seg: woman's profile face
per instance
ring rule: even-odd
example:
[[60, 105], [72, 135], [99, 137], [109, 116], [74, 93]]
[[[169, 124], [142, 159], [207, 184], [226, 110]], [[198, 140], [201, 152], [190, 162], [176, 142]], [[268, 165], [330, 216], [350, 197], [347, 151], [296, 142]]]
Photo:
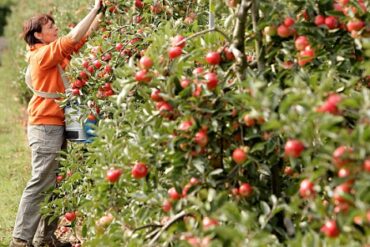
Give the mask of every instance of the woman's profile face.
[[58, 29], [56, 25], [50, 19], [46, 24], [42, 25], [42, 29], [41, 33], [37, 33], [39, 37], [35, 37], [37, 38], [43, 42], [43, 43], [48, 44], [54, 41], [58, 38]]

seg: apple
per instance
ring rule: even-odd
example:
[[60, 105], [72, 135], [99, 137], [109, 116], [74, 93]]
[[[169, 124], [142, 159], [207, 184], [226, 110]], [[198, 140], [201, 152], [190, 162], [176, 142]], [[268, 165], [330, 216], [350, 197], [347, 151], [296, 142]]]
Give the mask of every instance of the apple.
[[143, 8], [144, 7], [144, 3], [140, 0], [134, 0], [135, 7], [138, 8]]
[[182, 35], [178, 35], [174, 37], [173, 36], [171, 43], [173, 47], [177, 47], [184, 48], [186, 44], [185, 37], [182, 36]]
[[329, 16], [325, 18], [325, 25], [330, 29], [334, 29], [338, 27], [338, 22], [336, 18], [337, 17], [331, 16]]
[[117, 51], [121, 51], [123, 48], [123, 44], [121, 43], [117, 43], [115, 46], [115, 50]]
[[348, 164], [350, 161], [347, 156], [352, 152], [352, 149], [350, 147], [346, 146], [338, 146], [340, 147], [336, 148], [332, 155], [332, 160], [334, 164], [337, 168], [340, 168]]
[[209, 90], [213, 90], [217, 87], [218, 83], [218, 78], [217, 74], [212, 72], [209, 72], [205, 74], [205, 77], [204, 75], [206, 81], [207, 87]]
[[169, 48], [168, 53], [168, 54], [171, 60], [172, 59], [176, 58], [180, 56], [181, 56], [182, 52], [182, 48], [178, 46], [174, 47]]
[[188, 79], [182, 79], [180, 82], [180, 86], [184, 89], [188, 87], [191, 83], [192, 82]]
[[352, 20], [347, 23], [347, 28], [349, 32], [356, 31], [360, 31], [365, 25], [365, 23], [363, 21], [359, 20]]
[[250, 197], [252, 195], [253, 191], [253, 187], [248, 183], [241, 183], [243, 184], [239, 187], [239, 191], [238, 191], [240, 196], [245, 197]]
[[245, 152], [245, 148], [241, 147], [242, 148], [237, 148], [233, 151], [232, 155], [232, 159], [233, 159], [235, 163], [240, 164], [244, 163], [247, 159], [248, 156], [246, 150]]
[[148, 76], [148, 71], [144, 69], [142, 70], [141, 70], [137, 72], [136, 72], [135, 76], [135, 80], [139, 82], [146, 82], [146, 83], [151, 81], [152, 78], [149, 74]]
[[314, 21], [315, 25], [319, 26], [324, 25], [325, 25], [325, 16], [321, 15], [319, 15], [315, 17]]
[[294, 169], [292, 167], [288, 166], [287, 165], [284, 169], [284, 171], [283, 171], [286, 176], [292, 176], [294, 173]]
[[350, 202], [349, 200], [342, 196], [345, 194], [349, 194], [351, 190], [351, 185], [348, 183], [344, 183], [335, 187], [333, 195], [333, 198], [336, 205], [343, 203], [345, 203]]
[[278, 36], [283, 37], [281, 38], [286, 38], [291, 36], [293, 34], [292, 30], [288, 27], [282, 24], [278, 26], [277, 31]]
[[181, 195], [177, 192], [175, 187], [173, 187], [168, 190], [168, 195], [170, 199], [175, 200], [179, 200], [181, 197]]
[[335, 220], [327, 220], [323, 226], [322, 226], [320, 230], [323, 234], [327, 236], [327, 237], [334, 238], [338, 236], [339, 236], [340, 232], [338, 228], [337, 224]]
[[82, 65], [83, 67], [87, 69], [89, 65], [89, 61], [87, 60], [83, 60]]
[[103, 227], [105, 227], [111, 224], [114, 218], [112, 214], [110, 213], [108, 213], [108, 214], [101, 217], [96, 223], [96, 225]]
[[178, 128], [179, 130], [184, 131], [188, 131], [193, 125], [193, 121], [189, 120], [187, 120], [182, 122], [181, 122]]
[[56, 181], [57, 183], [61, 183], [64, 178], [64, 176], [63, 175], [60, 175], [56, 176]]
[[160, 95], [161, 91], [158, 89], [153, 89], [150, 97], [151, 97], [152, 100], [156, 102], [163, 101], [163, 99]]
[[300, 184], [299, 193], [301, 197], [306, 199], [314, 197], [316, 193], [315, 194], [314, 185], [309, 179], [304, 179]]
[[99, 69], [102, 65], [100, 61], [99, 60], [95, 60], [93, 63], [93, 64], [95, 67], [95, 68]]
[[347, 168], [342, 168], [340, 169], [339, 169], [338, 173], [338, 177], [343, 178], [349, 177], [350, 175], [350, 170]]
[[255, 125], [255, 119], [250, 116], [251, 115], [245, 114], [243, 118], [243, 120], [246, 126], [251, 127]]
[[139, 60], [140, 66], [143, 69], [149, 69], [153, 66], [153, 62], [151, 58], [147, 56], [143, 56], [142, 58], [141, 56], [140, 62]]
[[192, 177], [189, 182], [190, 182], [190, 184], [194, 186], [195, 185], [199, 184], [200, 183], [199, 179], [198, 179], [194, 177]]
[[221, 55], [217, 52], [208, 52], [205, 58], [208, 64], [214, 65], [218, 65], [221, 61]]
[[284, 21], [285, 22], [283, 22], [286, 27], [289, 27], [295, 24], [295, 20], [294, 19], [290, 17], [286, 17]]
[[118, 181], [122, 173], [122, 170], [120, 169], [111, 169], [107, 171], [106, 178], [110, 183], [114, 183]]
[[146, 165], [147, 164], [141, 163], [136, 163], [132, 169], [131, 173], [134, 178], [136, 179], [140, 179], [146, 177], [147, 173], [148, 173], [148, 169]]
[[298, 158], [301, 154], [305, 148], [303, 144], [300, 140], [295, 139], [291, 139], [287, 141], [284, 148], [285, 154], [287, 157]]
[[169, 200], [165, 200], [162, 205], [162, 210], [165, 212], [169, 212], [171, 210], [172, 206], [171, 202]]
[[305, 36], [299, 36], [295, 41], [295, 46], [298, 51], [302, 51], [303, 50], [308, 46], [310, 45], [309, 42], [308, 38]]
[[208, 138], [207, 133], [206, 131], [202, 129], [203, 130], [198, 131], [195, 135], [194, 140], [200, 147], [205, 147], [208, 143], [209, 139]]
[[366, 159], [363, 164], [363, 170], [367, 172], [370, 172], [370, 159]]
[[202, 221], [203, 229], [207, 230], [208, 229], [212, 228], [219, 225], [219, 223], [217, 219], [212, 218], [208, 217], [204, 217]]
[[76, 213], [73, 211], [69, 211], [71, 212], [66, 212], [64, 216], [66, 220], [70, 221], [71, 222], [75, 220], [76, 218]]

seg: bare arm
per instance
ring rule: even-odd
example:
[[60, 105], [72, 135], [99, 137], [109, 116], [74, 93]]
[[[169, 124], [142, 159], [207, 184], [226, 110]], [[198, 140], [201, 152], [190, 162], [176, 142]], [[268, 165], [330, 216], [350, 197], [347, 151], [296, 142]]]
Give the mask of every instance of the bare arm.
[[103, 14], [101, 13], [99, 13], [95, 18], [91, 25], [90, 26], [86, 34], [86, 36], [89, 36], [98, 28], [99, 24], [100, 21]]
[[78, 42], [85, 36], [92, 25], [98, 13], [101, 6], [101, 1], [99, 0], [95, 0], [95, 4], [94, 7], [71, 31], [66, 35], [71, 38], [76, 42]]

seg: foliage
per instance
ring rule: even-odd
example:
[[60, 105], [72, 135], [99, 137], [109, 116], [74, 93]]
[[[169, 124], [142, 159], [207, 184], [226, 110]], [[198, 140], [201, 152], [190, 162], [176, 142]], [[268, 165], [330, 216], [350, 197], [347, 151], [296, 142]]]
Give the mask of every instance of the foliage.
[[[44, 206], [44, 212], [57, 217], [71, 211], [78, 211], [77, 220], [70, 225], [79, 232], [86, 246], [143, 246], [153, 244], [161, 246], [300, 246], [304, 243], [321, 246], [363, 246], [369, 242], [369, 172], [368, 163], [370, 146], [368, 71], [368, 24], [350, 32], [348, 23], [356, 19], [369, 23], [368, 3], [338, 1], [334, 11], [333, 1], [243, 1], [234, 8], [233, 1], [136, 1], [105, 1], [105, 18], [97, 35], [88, 41], [86, 49], [74, 57], [68, 74], [74, 88], [67, 96], [69, 101], [77, 102], [86, 118], [99, 120], [95, 130], [96, 136], [91, 144], [71, 144], [61, 161], [61, 174], [64, 178], [54, 192], [55, 199]], [[132, 176], [136, 163], [145, 164], [148, 170], [140, 180]], [[216, 29], [208, 30], [208, 6], [214, 10]], [[182, 44], [171, 39], [179, 34], [186, 38], [185, 48], [169, 50]], [[330, 18], [323, 24], [317, 24], [319, 14]], [[141, 62], [142, 57], [150, 58], [153, 64]], [[117, 177], [106, 175], [113, 169]], [[301, 45], [296, 45], [298, 38], [303, 36]], [[240, 19], [244, 10], [245, 19]]]

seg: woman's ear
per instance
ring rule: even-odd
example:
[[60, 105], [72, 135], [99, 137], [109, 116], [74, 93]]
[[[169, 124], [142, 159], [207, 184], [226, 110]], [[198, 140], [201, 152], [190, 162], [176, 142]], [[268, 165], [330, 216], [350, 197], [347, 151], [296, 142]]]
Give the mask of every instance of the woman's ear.
[[42, 41], [42, 34], [38, 32], [35, 32], [34, 35], [34, 37], [41, 41]]

